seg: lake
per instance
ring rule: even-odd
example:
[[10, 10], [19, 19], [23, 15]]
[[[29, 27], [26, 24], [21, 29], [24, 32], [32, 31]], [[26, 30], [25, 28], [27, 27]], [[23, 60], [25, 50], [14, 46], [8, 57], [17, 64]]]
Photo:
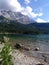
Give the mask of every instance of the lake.
[[33, 35], [20, 34], [0, 34], [0, 39], [2, 36], [3, 35], [4, 35], [10, 38], [10, 42], [12, 46], [17, 43], [20, 43], [26, 45], [24, 46], [28, 46], [32, 48], [37, 47], [41, 48], [40, 49], [40, 51], [48, 51], [49, 53], [49, 34], [45, 34]]

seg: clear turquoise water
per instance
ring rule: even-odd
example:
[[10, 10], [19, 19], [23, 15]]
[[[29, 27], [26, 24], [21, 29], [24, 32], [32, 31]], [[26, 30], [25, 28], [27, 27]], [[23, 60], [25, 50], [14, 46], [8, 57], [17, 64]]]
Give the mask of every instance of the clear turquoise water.
[[[6, 37], [7, 36], [14, 39], [22, 39], [26, 41], [27, 39], [29, 42], [29, 44], [27, 42], [27, 45], [29, 45], [32, 47], [39, 47], [41, 51], [49, 51], [49, 34], [45, 34], [33, 35], [26, 35], [20, 34], [22, 35], [18, 34], [9, 34], [7, 35], [6, 33]], [[2, 36], [0, 33], [0, 38]]]
[[34, 44], [35, 44], [35, 46], [40, 48], [41, 51], [48, 51], [49, 53], [49, 35], [48, 34], [46, 35], [32, 35], [32, 39]]
[[49, 53], [49, 34], [45, 35], [47, 34], [41, 34], [39, 35], [20, 35], [20, 39], [22, 37], [23, 38], [28, 40], [28, 39], [32, 41], [33, 42], [29, 44], [32, 46], [33, 48], [33, 46], [35, 47], [39, 47], [41, 51], [48, 51]]
[[33, 47], [39, 47], [41, 51], [48, 51], [49, 53], [49, 34], [45, 35], [47, 34], [41, 34], [37, 35], [16, 35], [17, 38], [21, 38], [31, 41], [30, 43], [29, 43], [31, 47], [35, 46]]

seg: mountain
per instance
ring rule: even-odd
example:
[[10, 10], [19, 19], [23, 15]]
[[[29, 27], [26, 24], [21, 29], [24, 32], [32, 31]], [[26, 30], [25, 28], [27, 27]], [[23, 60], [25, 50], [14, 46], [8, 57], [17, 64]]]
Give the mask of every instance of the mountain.
[[23, 24], [28, 24], [36, 22], [37, 21], [33, 21], [35, 20], [29, 18], [28, 16], [24, 15], [19, 12], [15, 12], [7, 10], [0, 10], [0, 17], [2, 15], [4, 17], [10, 20], [17, 20], [17, 22], [19, 22]]
[[8, 33], [12, 32], [13, 33], [14, 32], [15, 33], [28, 34], [44, 34], [42, 33], [48, 34], [49, 32], [49, 23], [36, 23], [36, 21], [34, 21], [34, 20], [29, 18], [29, 17], [24, 15], [19, 12], [15, 12], [3, 10], [1, 10], [0, 13], [0, 32], [4, 32], [2, 33], [6, 32], [10, 32]]

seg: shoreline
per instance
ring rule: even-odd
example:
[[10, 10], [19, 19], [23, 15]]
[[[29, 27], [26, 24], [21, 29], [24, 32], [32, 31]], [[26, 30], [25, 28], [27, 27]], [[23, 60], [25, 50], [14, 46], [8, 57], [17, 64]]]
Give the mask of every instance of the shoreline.
[[[34, 56], [30, 55], [28, 52], [24, 51], [20, 52], [19, 50], [15, 50], [15, 53], [13, 54], [15, 58], [15, 59], [14, 64], [17, 65], [17, 64], [18, 63], [18, 65], [37, 65], [38, 64], [49, 65], [49, 63], [45, 62], [44, 61], [44, 60]], [[16, 62], [15, 61], [17, 61], [17, 63]]]
[[[13, 53], [11, 54], [13, 57], [12, 61], [14, 62], [14, 65], [37, 65], [38, 64], [49, 65], [49, 63], [44, 61], [45, 60], [41, 57], [43, 56], [39, 54], [39, 51], [34, 51], [30, 50], [28, 51], [24, 50], [20, 51], [21, 50], [14, 49]], [[4, 45], [5, 44], [0, 44], [0, 48], [2, 48]], [[30, 54], [30, 52], [31, 52], [31, 53]], [[42, 54], [42, 53], [41, 52], [41, 54]], [[45, 53], [44, 52], [44, 54], [45, 54]]]

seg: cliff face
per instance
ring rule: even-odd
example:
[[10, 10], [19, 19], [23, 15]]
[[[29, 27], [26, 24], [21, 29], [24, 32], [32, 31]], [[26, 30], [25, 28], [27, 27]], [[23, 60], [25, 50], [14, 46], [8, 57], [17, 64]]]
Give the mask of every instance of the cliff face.
[[21, 14], [21, 12], [15, 12], [7, 10], [0, 10], [0, 17], [2, 15], [4, 17], [10, 20], [17, 20], [17, 22], [24, 24], [28, 24], [36, 22], [37, 21], [32, 20], [32, 19], [25, 15]]

